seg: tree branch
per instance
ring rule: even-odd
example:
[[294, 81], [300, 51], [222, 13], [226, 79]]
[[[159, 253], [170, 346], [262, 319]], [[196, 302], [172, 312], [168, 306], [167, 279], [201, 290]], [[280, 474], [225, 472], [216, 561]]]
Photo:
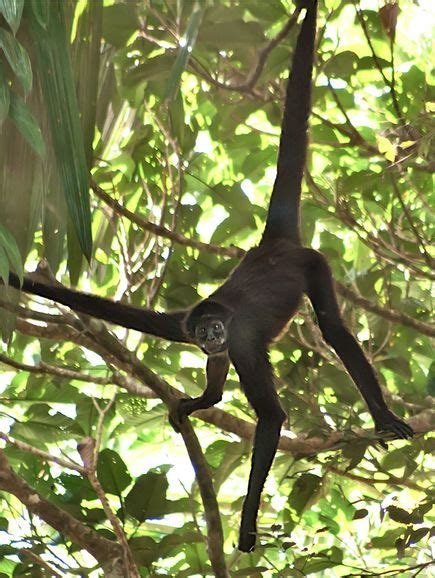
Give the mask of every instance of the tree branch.
[[[119, 343], [116, 338], [107, 333], [105, 338], [114, 342], [110, 345], [107, 341], [102, 348], [101, 343], [94, 343], [88, 339], [86, 347], [97, 352], [107, 361], [115, 364], [118, 368], [134, 375], [151, 389], [171, 408], [176, 400], [184, 396], [183, 394], [156, 375], [142, 364], [139, 360]], [[289, 437], [284, 433], [281, 437], [279, 449], [299, 456], [310, 456], [321, 452], [339, 449], [346, 443], [351, 443], [362, 438], [375, 445], [378, 439], [373, 436], [372, 430], [357, 429], [352, 431], [340, 432], [333, 432], [324, 437], [307, 437], [303, 435]], [[215, 407], [209, 409], [196, 411], [193, 415], [228, 432], [233, 433], [244, 439], [252, 440], [255, 428], [255, 424], [234, 416]], [[66, 339], [82, 345], [83, 335], [73, 331], [63, 334], [65, 328], [53, 330], [19, 321], [16, 327], [22, 332], [43, 339], [49, 334], [51, 339], [60, 340]], [[433, 431], [434, 415], [431, 406], [408, 420], [417, 434], [422, 434]], [[129, 380], [120, 386], [136, 396], [145, 398], [144, 393], [148, 388]], [[114, 348], [118, 349], [118, 354], [114, 355]], [[97, 324], [104, 324], [98, 321], [93, 320]]]
[[189, 59], [189, 64], [193, 70], [210, 84], [222, 89], [251, 95], [254, 94], [254, 89], [264, 69], [267, 59], [274, 48], [281, 43], [283, 39], [287, 36], [296, 23], [301, 10], [298, 6], [279, 33], [273, 38], [262, 48], [258, 51], [257, 58], [257, 62], [255, 66], [249, 73], [243, 82], [231, 84], [219, 80], [213, 77], [204, 66], [193, 58]]
[[404, 313], [371, 302], [340, 282], [336, 281], [336, 286], [338, 293], [350, 301], [366, 310], [376, 314], [381, 317], [390, 321], [395, 322], [413, 329], [420, 333], [431, 337], [435, 336], [435, 325], [414, 319], [414, 318]]
[[28, 548], [24, 548], [19, 551], [20, 556], [24, 556], [29, 558], [33, 562], [37, 564], [43, 568], [47, 571], [49, 576], [55, 578], [61, 578], [64, 576], [53, 568], [44, 560], [38, 555]]
[[3, 450], [0, 450], [0, 489], [15, 496], [33, 514], [37, 516], [51, 526], [62, 535], [67, 536], [70, 540], [89, 552], [101, 565], [108, 576], [120, 578], [124, 578], [119, 563], [122, 556], [122, 550], [118, 544], [107, 539], [79, 521], [57, 506], [45, 499], [41, 494], [36, 491], [12, 470]]
[[368, 29], [365, 19], [360, 9], [357, 4], [357, 0], [353, 0], [358, 19], [371, 52], [375, 64], [385, 84], [390, 90], [392, 100], [394, 109], [399, 120], [403, 122], [403, 117], [397, 97], [394, 84], [389, 80], [385, 74], [381, 63], [375, 51]]
[[[210, 559], [216, 578], [229, 578], [223, 551], [223, 532], [217, 499], [213, 486], [211, 474], [197, 437], [189, 420], [187, 419], [178, 426], [194, 470], [203, 503], [207, 527], [207, 546]], [[150, 387], [167, 406], [170, 413], [175, 409], [180, 393], [173, 395], [176, 390], [146, 367], [107, 330], [103, 322], [89, 317], [89, 330], [101, 346], [112, 356], [118, 360], [122, 368]]]
[[203, 251], [220, 255], [239, 256], [244, 253], [241, 249], [233, 248], [226, 248], [215, 245], [209, 244], [193, 239], [188, 238], [169, 229], [151, 222], [132, 212], [120, 204], [105, 191], [95, 183], [92, 183], [92, 189], [95, 195], [105, 202], [109, 206], [119, 215], [124, 216], [144, 230], [152, 233], [157, 236], [167, 238], [176, 243], [183, 246], [188, 246]]
[[[79, 444], [78, 450], [82, 458], [86, 475], [98, 498], [118, 540], [123, 552], [123, 559], [126, 578], [140, 578], [140, 574], [136, 564], [125, 534], [118, 517], [113, 512], [103, 488], [98, 479], [96, 473], [98, 446], [94, 439], [88, 437]], [[99, 427], [102, 428], [102, 424], [105, 416], [105, 410], [109, 410], [112, 404], [109, 402], [104, 410], [102, 410], [99, 416]]]
[[45, 461], [55, 463], [60, 466], [69, 469], [79, 472], [83, 475], [85, 471], [81, 465], [77, 464], [71, 460], [58, 457], [37, 448], [31, 445], [16, 439], [10, 436], [4, 432], [0, 432], [0, 439], [3, 439], [7, 443], [14, 446], [20, 450], [31, 453], [39, 457]]

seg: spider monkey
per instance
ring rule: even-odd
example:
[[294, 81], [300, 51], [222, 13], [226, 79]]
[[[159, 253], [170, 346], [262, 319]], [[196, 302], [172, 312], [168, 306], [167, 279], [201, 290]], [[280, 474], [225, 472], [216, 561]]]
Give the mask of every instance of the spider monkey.
[[[280, 334], [297, 311], [304, 293], [308, 295], [314, 308], [323, 337], [336, 351], [362, 395], [373, 417], [377, 431], [388, 432], [405, 439], [413, 436], [413, 430], [387, 407], [374, 371], [362, 350], [343, 322], [337, 302], [331, 271], [324, 256], [315, 250], [303, 247], [300, 240], [299, 211], [302, 178], [306, 158], [308, 121], [311, 105], [311, 89], [316, 29], [317, 0], [303, 0], [306, 12], [296, 44], [287, 88], [275, 180], [263, 236], [258, 246], [250, 250], [222, 286], [206, 299], [187, 310], [160, 314], [58, 286], [51, 286], [31, 278], [25, 278], [22, 289], [66, 305], [76, 311], [168, 340], [196, 344], [208, 355], [206, 368], [207, 386], [200, 398], [180, 400], [176, 415], [170, 418], [174, 425], [196, 410], [210, 407], [221, 400], [224, 385], [231, 362], [239, 376], [241, 385], [258, 418], [255, 434], [248, 488], [243, 507], [238, 548], [247, 553], [255, 548], [256, 522], [261, 493], [275, 455], [282, 425], [286, 417], [275, 389], [273, 371], [268, 358], [268, 346]], [[17, 276], [11, 273], [10, 284], [16, 287], [20, 285]]]

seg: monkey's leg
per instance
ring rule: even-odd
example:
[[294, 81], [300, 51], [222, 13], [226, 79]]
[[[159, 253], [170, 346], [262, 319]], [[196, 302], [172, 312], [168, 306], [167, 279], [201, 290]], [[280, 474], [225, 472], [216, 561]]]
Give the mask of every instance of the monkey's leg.
[[412, 428], [395, 415], [386, 405], [379, 383], [373, 368], [367, 359], [358, 343], [346, 327], [341, 317], [337, 302], [331, 273], [328, 264], [322, 255], [313, 253], [314, 257], [307, 271], [307, 277], [308, 295], [313, 305], [324, 340], [335, 349], [353, 380], [359, 389], [373, 417], [377, 432], [392, 432], [395, 436], [406, 439], [413, 436]]
[[232, 346], [229, 351], [231, 359], [239, 375], [243, 388], [248, 399], [257, 414], [258, 421], [255, 433], [251, 469], [246, 497], [243, 506], [238, 548], [242, 551], [248, 552], [254, 549], [256, 540], [256, 522], [262, 491], [275, 455], [280, 435], [281, 428], [286, 416], [281, 406], [274, 386], [272, 370], [267, 358], [267, 352], [264, 346], [260, 344], [252, 348], [246, 347], [246, 335], [241, 332], [240, 341]]

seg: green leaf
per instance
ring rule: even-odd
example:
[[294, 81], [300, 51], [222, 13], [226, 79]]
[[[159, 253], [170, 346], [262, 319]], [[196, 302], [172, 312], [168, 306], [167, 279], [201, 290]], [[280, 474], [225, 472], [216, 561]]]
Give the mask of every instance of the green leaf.
[[430, 367], [427, 378], [426, 387], [427, 393], [432, 396], [435, 397], [435, 362], [433, 362]]
[[377, 135], [376, 138], [378, 146], [379, 152], [384, 155], [386, 159], [392, 162], [395, 160], [396, 154], [396, 146], [385, 137], [381, 135]]
[[84, 146], [84, 141], [69, 54], [69, 45], [64, 22], [63, 5], [59, 0], [51, 0], [50, 5], [50, 17], [47, 31], [42, 28], [34, 17], [29, 18], [37, 56], [42, 90], [48, 112], [54, 151], [56, 157], [60, 180], [65, 195], [69, 213], [84, 255], [90, 260], [92, 248], [91, 220], [89, 198], [89, 176]]
[[10, 92], [6, 77], [4, 73], [4, 69], [2, 64], [0, 61], [0, 128], [3, 121], [7, 118], [8, 114], [10, 105]]
[[220, 22], [211, 22], [209, 21], [202, 26], [199, 35], [199, 41], [204, 44], [213, 46], [221, 50], [232, 48], [251, 46], [257, 46], [266, 40], [265, 39], [262, 26], [256, 22], [246, 22], [240, 19], [233, 19]]
[[6, 29], [0, 28], [0, 48], [2, 49], [9, 64], [14, 73], [22, 85], [26, 95], [29, 93], [32, 87], [32, 74], [31, 63], [27, 52], [14, 36], [8, 31]]
[[134, 486], [127, 496], [125, 502], [126, 512], [142, 523], [147, 519], [163, 517], [166, 513], [168, 503], [166, 499], [166, 494], [168, 486], [168, 482], [164, 474], [153, 472], [149, 472], [139, 477]]
[[268, 567], [264, 566], [249, 566], [237, 571], [236, 571], [232, 573], [232, 576], [237, 577], [249, 577], [253, 578], [262, 576], [268, 569]]
[[180, 145], [183, 150], [184, 139], [185, 125], [185, 117], [184, 106], [182, 96], [180, 92], [176, 94], [169, 103], [169, 108], [168, 106], [171, 121], [172, 131]]
[[274, 23], [283, 17], [287, 16], [285, 8], [280, 0], [269, 0], [266, 2], [253, 2], [249, 3], [246, 7], [258, 20], [263, 21], [270, 21]]
[[108, 6], [104, 6], [103, 17], [103, 37], [112, 45], [119, 48], [124, 47], [129, 39], [140, 29], [140, 22], [134, 4], [121, 2]]
[[[97, 103], [99, 99], [100, 84], [96, 79], [100, 66], [100, 58], [102, 35], [102, 28], [103, 2], [87, 2], [85, 9], [81, 14], [78, 23], [72, 61], [76, 80], [78, 104], [80, 112], [88, 168], [91, 169], [93, 162], [93, 143], [95, 130]], [[80, 40], [86, 38], [86, 43]]]
[[295, 482], [288, 498], [288, 503], [291, 509], [295, 511], [298, 516], [300, 516], [320, 488], [322, 483], [322, 478], [316, 475], [309, 473], [303, 473]]
[[23, 281], [23, 264], [22, 260], [21, 255], [16, 242], [14, 238], [10, 232], [4, 226], [0, 224], [0, 244], [4, 249], [13, 269], [20, 279], [21, 284]]
[[364, 518], [368, 515], [368, 510], [366, 509], [362, 509], [355, 511], [353, 518], [353, 520], [356, 520]]
[[81, 273], [83, 268], [83, 256], [78, 238], [74, 227], [71, 218], [67, 218], [67, 246], [68, 252], [67, 265], [71, 283], [73, 286], [77, 285]]
[[122, 492], [131, 482], [131, 477], [128, 472], [127, 467], [119, 455], [114, 451], [109, 449], [105, 449], [100, 452], [97, 465], [97, 476], [105, 492], [120, 496]]
[[24, 138], [40, 158], [44, 159], [46, 155], [45, 143], [39, 126], [35, 118], [22, 98], [18, 95], [14, 93], [11, 93], [10, 110], [10, 117]]
[[50, 0], [30, 0], [30, 5], [34, 16], [42, 28], [46, 29], [49, 22], [50, 9], [49, 4]]
[[126, 72], [125, 79], [125, 84], [128, 86], [133, 86], [142, 83], [146, 81], [166, 79], [169, 74], [174, 62], [174, 55], [165, 53], [148, 59], [145, 63], [139, 65]]
[[196, 2], [188, 23], [185, 36], [180, 39], [179, 49], [169, 79], [165, 97], [172, 100], [177, 94], [180, 84], [182, 74], [185, 70], [197, 36], [202, 19], [204, 11]]
[[411, 544], [415, 544], [421, 540], [424, 536], [430, 532], [430, 529], [427, 527], [423, 527], [412, 531], [410, 534], [409, 539], [409, 543]]
[[329, 59], [324, 68], [326, 74], [332, 78], [349, 78], [353, 73], [357, 71], [359, 59], [355, 53], [350, 51], [344, 51], [333, 56]]
[[153, 561], [157, 560], [160, 556], [159, 548], [159, 544], [149, 536], [141, 536], [137, 537], [134, 537], [129, 540], [129, 545], [134, 556], [135, 561], [139, 564], [143, 566], [147, 567], [151, 565]]
[[307, 560], [303, 567], [303, 571], [305, 575], [321, 572], [323, 570], [337, 566], [342, 564], [343, 556], [343, 552], [337, 546], [332, 546], [329, 550], [325, 550], [317, 553], [312, 557]]
[[14, 33], [15, 35], [20, 25], [20, 23], [24, 4], [24, 0], [0, 0], [0, 11], [3, 15]]
[[403, 357], [388, 357], [383, 362], [383, 366], [389, 369], [394, 372], [394, 373], [403, 377], [406, 379], [411, 379], [412, 375], [411, 367], [409, 361]]
[[9, 264], [5, 249], [4, 249], [2, 245], [0, 243], [0, 277], [3, 281], [4, 285], [8, 286], [9, 274]]
[[391, 519], [399, 523], [407, 524], [411, 524], [413, 521], [413, 517], [412, 513], [408, 512], [402, 508], [392, 505], [387, 508], [387, 510]]

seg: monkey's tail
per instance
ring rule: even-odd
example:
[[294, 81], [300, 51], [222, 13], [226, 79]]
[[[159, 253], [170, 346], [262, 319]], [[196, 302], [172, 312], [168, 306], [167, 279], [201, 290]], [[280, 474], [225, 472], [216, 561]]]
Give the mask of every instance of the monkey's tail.
[[307, 0], [308, 8], [298, 36], [294, 52], [290, 74], [287, 87], [277, 167], [277, 174], [273, 188], [265, 229], [263, 235], [264, 240], [284, 237], [300, 244], [300, 205], [301, 187], [306, 157], [308, 138], [307, 134], [309, 113], [311, 108], [311, 88], [316, 28], [317, 0]]

